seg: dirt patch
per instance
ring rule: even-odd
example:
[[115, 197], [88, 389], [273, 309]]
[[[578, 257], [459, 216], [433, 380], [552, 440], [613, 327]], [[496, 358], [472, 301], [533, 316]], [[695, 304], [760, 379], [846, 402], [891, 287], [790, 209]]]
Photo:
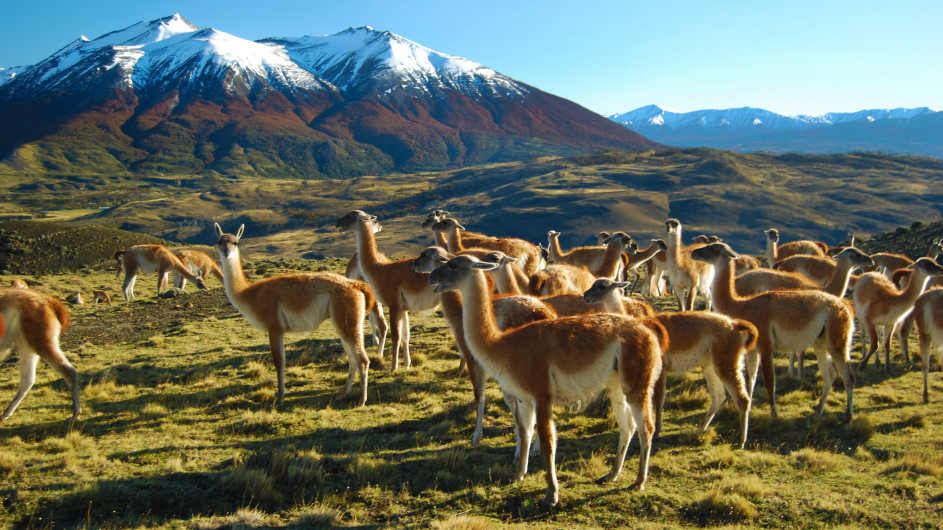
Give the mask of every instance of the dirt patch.
[[188, 322], [213, 318], [225, 318], [238, 316], [238, 312], [229, 302], [222, 289], [216, 288], [208, 291], [192, 291], [170, 298], [139, 299], [131, 303], [117, 302], [113, 307], [101, 306], [90, 309], [72, 309], [72, 324], [61, 336], [63, 348], [67, 351], [85, 343], [100, 345], [111, 344], [131, 344], [145, 340], [156, 335], [171, 335], [181, 330]]

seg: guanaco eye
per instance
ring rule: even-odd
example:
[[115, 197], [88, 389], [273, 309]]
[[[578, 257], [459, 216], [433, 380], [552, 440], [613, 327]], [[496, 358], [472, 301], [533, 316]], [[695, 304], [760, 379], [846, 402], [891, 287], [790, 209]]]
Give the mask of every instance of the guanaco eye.
[[456, 269], [457, 267], [457, 265], [453, 263], [449, 263], [447, 264], [450, 269]]

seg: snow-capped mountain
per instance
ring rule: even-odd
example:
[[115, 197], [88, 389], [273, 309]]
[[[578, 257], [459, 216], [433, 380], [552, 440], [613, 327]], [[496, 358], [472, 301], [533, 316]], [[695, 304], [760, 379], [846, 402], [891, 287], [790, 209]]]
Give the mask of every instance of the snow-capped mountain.
[[649, 138], [666, 144], [687, 147], [704, 146], [746, 152], [764, 151], [773, 152], [826, 153], [858, 151], [864, 150], [939, 157], [943, 156], [943, 129], [938, 129], [941, 113], [929, 108], [868, 109], [849, 113], [828, 113], [817, 116], [802, 115], [788, 116], [761, 109], [748, 107], [718, 110], [702, 110], [683, 113], [674, 111], [655, 105], [649, 105], [629, 112], [610, 115], [609, 119]]
[[[351, 28], [334, 35], [271, 38], [253, 42], [214, 28], [200, 28], [178, 15], [141, 23], [90, 40], [82, 36], [35, 65], [0, 70], [0, 162], [38, 171], [51, 167], [63, 172], [113, 171], [137, 174], [144, 172], [208, 173], [254, 172], [275, 176], [339, 176], [402, 170], [446, 168], [488, 161], [514, 160], [544, 154], [566, 154], [602, 149], [652, 149], [654, 143], [578, 105], [515, 80], [468, 59], [437, 52], [398, 35], [366, 27]], [[20, 156], [19, 148], [26, 145], [55, 159], [42, 164], [35, 155]]]
[[399, 92], [416, 97], [430, 96], [441, 97], [444, 91], [452, 91], [478, 97], [490, 96], [523, 97], [528, 91], [524, 85], [470, 60], [437, 52], [388, 31], [377, 31], [370, 27], [349, 28], [338, 34], [327, 36], [306, 36], [295, 39], [266, 39], [261, 42], [283, 49], [296, 63], [328, 80], [348, 94], [363, 96], [388, 95]]

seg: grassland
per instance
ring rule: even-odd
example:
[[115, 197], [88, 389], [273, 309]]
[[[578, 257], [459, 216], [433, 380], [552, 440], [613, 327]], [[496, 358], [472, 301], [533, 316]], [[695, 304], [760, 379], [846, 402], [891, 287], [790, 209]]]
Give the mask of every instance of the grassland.
[[[595, 401], [581, 411], [557, 409], [561, 505], [548, 513], [536, 505], [545, 488], [542, 460], [536, 458], [525, 481], [508, 485], [514, 443], [510, 417], [493, 382], [489, 387], [484, 439], [478, 447], [470, 447], [474, 416], [469, 382], [453, 375], [459, 361], [445, 321], [435, 313], [412, 318], [413, 369], [389, 373], [389, 361], [368, 348], [372, 361], [368, 403], [363, 409], [338, 396], [346, 376], [346, 359], [328, 323], [312, 334], [291, 336], [289, 346], [285, 405], [273, 407], [275, 380], [265, 334], [252, 328], [229, 306], [218, 283], [211, 279], [210, 290], [159, 299], [149, 277], [137, 283], [137, 303], [71, 307], [73, 324], [63, 335], [63, 347], [82, 375], [83, 418], [71, 432], [65, 427], [69, 409], [66, 387], [42, 364], [36, 385], [12, 418], [0, 425], [0, 526], [35, 528], [298, 528], [315, 526], [485, 528], [500, 525], [588, 528], [739, 525], [788, 527], [938, 527], [943, 519], [943, 409], [943, 381], [938, 370], [931, 374], [931, 404], [922, 405], [920, 367], [896, 358], [890, 377], [872, 369], [860, 375], [855, 394], [857, 414], [852, 424], [839, 424], [845, 396], [840, 386], [831, 394], [824, 419], [811, 418], [821, 387], [814, 366], [802, 383], [786, 376], [783, 358], [778, 363], [780, 419], [771, 418], [762, 385], [758, 386], [747, 449], [732, 449], [739, 437], [735, 409], [727, 404], [706, 435], [695, 430], [709, 399], [696, 375], [670, 381], [664, 433], [654, 446], [650, 480], [644, 493], [627, 490], [637, 462], [637, 443], [630, 450], [625, 477], [612, 485], [597, 486], [593, 480], [605, 472], [619, 436], [606, 401]], [[52, 295], [102, 288], [117, 292], [119, 285], [111, 268], [91, 265], [70, 273], [13, 275]], [[345, 260], [273, 260], [257, 253], [245, 269], [255, 278], [296, 270], [341, 270]], [[0, 369], [0, 397], [12, 399], [19, 377], [13, 359]], [[674, 309], [668, 298], [650, 301]]]
[[187, 244], [208, 244], [213, 241], [212, 222], [220, 222], [226, 227], [245, 223], [256, 250], [278, 256], [310, 258], [349, 255], [354, 243], [334, 230], [333, 220], [355, 207], [379, 216], [388, 234], [380, 233], [388, 252], [403, 255], [416, 253], [427, 237], [414, 229], [429, 210], [442, 207], [451, 211], [471, 230], [544, 242], [549, 228], [562, 232], [561, 243], [565, 247], [588, 243], [596, 231], [622, 229], [640, 241], [664, 236], [663, 221], [670, 216], [682, 219], [687, 234], [719, 234], [738, 251], [759, 253], [766, 242], [762, 230], [777, 226], [785, 240], [808, 238], [836, 244], [853, 232], [865, 236], [909, 226], [914, 220], [938, 220], [943, 209], [943, 160], [862, 153], [830, 156], [742, 154], [706, 149], [690, 149], [655, 153], [618, 152], [568, 157], [541, 157], [515, 163], [489, 164], [450, 171], [360, 177], [346, 180], [292, 180], [180, 176], [142, 180], [120, 175], [21, 178], [0, 178], [0, 192], [12, 206], [4, 211], [9, 215], [42, 217], [64, 209], [105, 208], [76, 222], [119, 228]]

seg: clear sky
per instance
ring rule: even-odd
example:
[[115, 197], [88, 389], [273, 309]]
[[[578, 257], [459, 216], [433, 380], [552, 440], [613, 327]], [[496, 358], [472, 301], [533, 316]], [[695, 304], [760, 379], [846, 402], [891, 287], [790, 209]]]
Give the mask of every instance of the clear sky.
[[144, 0], [0, 0], [0, 67], [34, 64], [81, 35], [91, 38], [137, 23], [179, 13], [199, 27], [211, 27], [245, 38], [334, 34], [352, 26], [370, 26], [395, 33], [440, 52], [461, 56], [603, 114], [623, 112], [653, 103], [681, 111], [751, 106], [788, 114], [817, 114], [879, 108], [928, 106], [943, 111], [943, 0], [768, 0], [736, 1], [714, 0], [479, 0], [464, 2], [453, 0]]

